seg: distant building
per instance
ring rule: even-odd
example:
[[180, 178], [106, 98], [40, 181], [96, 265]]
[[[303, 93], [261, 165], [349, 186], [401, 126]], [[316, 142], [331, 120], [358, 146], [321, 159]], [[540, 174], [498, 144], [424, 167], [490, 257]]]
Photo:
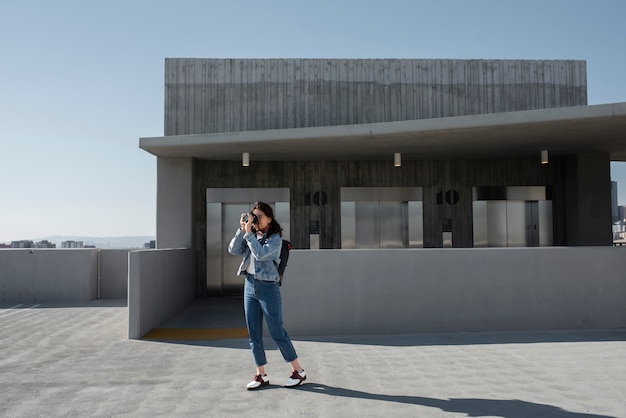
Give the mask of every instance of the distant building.
[[144, 245], [144, 248], [149, 249], [155, 249], [156, 247], [156, 240], [152, 240], [148, 242], [147, 241]]
[[34, 244], [34, 247], [37, 248], [56, 248], [56, 244], [49, 242], [51, 241], [46, 240], [42, 240]]
[[70, 240], [66, 241], [63, 241], [62, 244], [62, 248], [84, 248], [84, 242], [82, 241], [77, 241]]
[[611, 204], [612, 218], [612, 222], [616, 222], [619, 218], [618, 213], [618, 186], [616, 181], [611, 181]]
[[626, 239], [626, 206], [617, 206], [618, 219], [613, 224], [613, 239], [614, 241]]
[[21, 240], [19, 241], [12, 241], [11, 244], [11, 248], [34, 248], [35, 244], [30, 240]]
[[9, 244], [0, 243], [0, 248], [11, 248], [11, 245]]

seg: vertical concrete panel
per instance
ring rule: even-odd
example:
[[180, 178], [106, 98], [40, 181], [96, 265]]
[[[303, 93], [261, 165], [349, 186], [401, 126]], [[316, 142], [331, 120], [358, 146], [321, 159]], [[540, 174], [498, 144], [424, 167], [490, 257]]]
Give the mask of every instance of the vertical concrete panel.
[[166, 320], [170, 318], [188, 305], [193, 300], [195, 293], [195, 261], [194, 250], [188, 249], [171, 249], [167, 250], [130, 251], [129, 256], [129, 273], [128, 296], [129, 320], [129, 338], [134, 339], [140, 338]]
[[595, 154], [579, 154], [578, 159], [578, 167], [580, 171], [578, 177], [579, 183], [579, 213], [582, 218], [580, 223], [582, 238], [580, 245], [595, 245], [608, 246], [612, 245], [610, 176], [610, 158], [608, 154]]
[[171, 158], [157, 157], [157, 227], [156, 242], [157, 248], [179, 248], [184, 247], [188, 248], [192, 246], [192, 232], [193, 228], [192, 213], [192, 190], [193, 160], [189, 158]]
[[567, 245], [602, 246], [612, 246], [611, 224], [610, 177], [610, 158], [607, 154], [591, 153], [571, 156], [566, 159], [565, 182]]

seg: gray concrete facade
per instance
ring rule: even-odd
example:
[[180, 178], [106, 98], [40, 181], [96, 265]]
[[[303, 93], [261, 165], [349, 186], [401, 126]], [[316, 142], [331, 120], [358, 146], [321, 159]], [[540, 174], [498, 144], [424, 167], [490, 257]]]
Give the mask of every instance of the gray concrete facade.
[[[337, 59], [216, 59], [182, 58], [165, 60], [165, 137], [141, 139], [140, 146], [158, 157], [157, 248], [192, 247], [203, 253], [205, 213], [202, 206], [205, 187], [274, 187], [277, 180], [297, 196], [321, 186], [330, 197], [347, 182], [352, 187], [422, 187], [425, 191], [455, 190], [466, 206], [449, 214], [438, 207], [426, 207], [426, 247], [441, 247], [440, 218], [453, 219], [453, 229], [471, 223], [466, 190], [476, 186], [544, 185], [554, 191], [555, 245], [611, 245], [610, 202], [604, 191], [610, 161], [626, 156], [626, 145], [620, 135], [626, 125], [625, 104], [587, 106], [586, 61], [575, 60]], [[351, 175], [334, 183], [322, 178], [309, 163], [304, 183], [295, 176], [289, 162], [344, 161], [348, 171], [352, 162], [359, 163], [358, 172], [370, 172], [372, 177]], [[318, 217], [325, 219], [319, 241], [323, 248], [338, 248], [337, 202], [332, 200]], [[303, 212], [303, 204], [294, 198], [292, 218], [302, 221], [294, 224], [296, 248], [307, 248], [309, 240], [305, 230], [310, 219]], [[221, 165], [211, 172], [212, 162], [240, 161], [243, 151], [252, 154], [253, 167], [239, 173]], [[401, 152], [404, 168], [385, 173], [376, 161], [390, 160], [395, 152]], [[473, 241], [471, 227], [455, 231], [454, 246], [467, 247]], [[255, 163], [284, 160], [286, 166], [271, 166], [278, 179], [268, 177], [266, 165], [256, 171]], [[537, 176], [539, 152], [548, 149], [552, 163]], [[519, 163], [529, 180], [512, 169]], [[594, 207], [589, 207], [585, 196], [592, 191]], [[484, 175], [495, 167], [500, 176]], [[424, 172], [438, 174], [429, 178]], [[471, 166], [469, 174], [460, 175]]]
[[[202, 286], [213, 269], [206, 259], [206, 189], [221, 187], [250, 189], [273, 187], [290, 188], [291, 236], [296, 248], [283, 289], [285, 309], [299, 313], [288, 319], [292, 332], [298, 335], [568, 328], [623, 327], [624, 260], [611, 246], [609, 162], [626, 159], [626, 103], [587, 106], [586, 62], [574, 60], [496, 60], [165, 59], [165, 137], [140, 139], [140, 147], [158, 157], [157, 248], [190, 247], [207, 271], [196, 269], [196, 297], [207, 296]], [[342, 187], [420, 187], [423, 193], [424, 250], [342, 251], [338, 196]], [[504, 187], [545, 186], [552, 201], [553, 248], [474, 249], [471, 190], [475, 187]], [[317, 226], [321, 251], [309, 250], [311, 224]], [[329, 198], [321, 205], [307, 204], [306, 196], [319, 191]], [[443, 229], [451, 229], [453, 250], [443, 248]], [[452, 203], [436, 198], [446, 192], [457, 192], [458, 199]], [[550, 155], [549, 165], [541, 165], [538, 156], [546, 149]], [[251, 153], [251, 167], [241, 167], [242, 153]], [[392, 166], [393, 153], [402, 153], [402, 167]]]
[[586, 61], [573, 60], [480, 60], [434, 59], [208, 59], [165, 59], [165, 136], [181, 135], [362, 124], [471, 115], [587, 105]]

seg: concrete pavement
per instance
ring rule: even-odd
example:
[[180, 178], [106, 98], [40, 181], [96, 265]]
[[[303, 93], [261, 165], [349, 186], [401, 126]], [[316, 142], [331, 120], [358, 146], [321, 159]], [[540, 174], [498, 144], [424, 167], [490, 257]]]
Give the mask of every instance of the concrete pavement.
[[[353, 417], [626, 417], [626, 330], [604, 330], [325, 337], [296, 338], [294, 343], [308, 376], [306, 383], [296, 390], [281, 387], [290, 370], [270, 341], [267, 370], [270, 376], [270, 387], [256, 391], [245, 391], [245, 385], [255, 373], [246, 339], [167, 341], [128, 340], [128, 310], [124, 300], [99, 300], [75, 306], [25, 303], [0, 305], [0, 417], [63, 416], [206, 417]], [[186, 312], [168, 326], [183, 326], [186, 317], [190, 327], [212, 326]], [[240, 320], [240, 309], [227, 315], [236, 322]], [[195, 307], [210, 304], [209, 300], [196, 302]]]

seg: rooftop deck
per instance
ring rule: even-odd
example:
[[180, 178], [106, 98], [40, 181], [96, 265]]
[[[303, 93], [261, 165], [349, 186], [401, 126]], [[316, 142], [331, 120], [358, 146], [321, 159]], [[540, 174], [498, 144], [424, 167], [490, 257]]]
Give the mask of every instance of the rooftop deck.
[[[0, 376], [0, 416], [211, 416], [222, 417], [245, 416], [254, 411], [255, 416], [358, 416], [362, 417], [405, 416], [451, 417], [483, 416], [530, 417], [626, 417], [626, 330], [608, 330], [346, 336], [294, 338], [294, 344], [309, 377], [299, 389], [288, 390], [281, 387], [289, 371], [277, 350], [268, 344], [270, 386], [257, 392], [245, 391], [245, 385], [255, 371], [246, 339], [167, 341], [132, 340], [127, 338], [128, 312], [125, 300], [98, 301], [73, 304], [0, 304]], [[199, 317], [188, 314], [210, 310], [210, 300], [197, 302], [169, 325], [180, 326], [197, 326]]]

